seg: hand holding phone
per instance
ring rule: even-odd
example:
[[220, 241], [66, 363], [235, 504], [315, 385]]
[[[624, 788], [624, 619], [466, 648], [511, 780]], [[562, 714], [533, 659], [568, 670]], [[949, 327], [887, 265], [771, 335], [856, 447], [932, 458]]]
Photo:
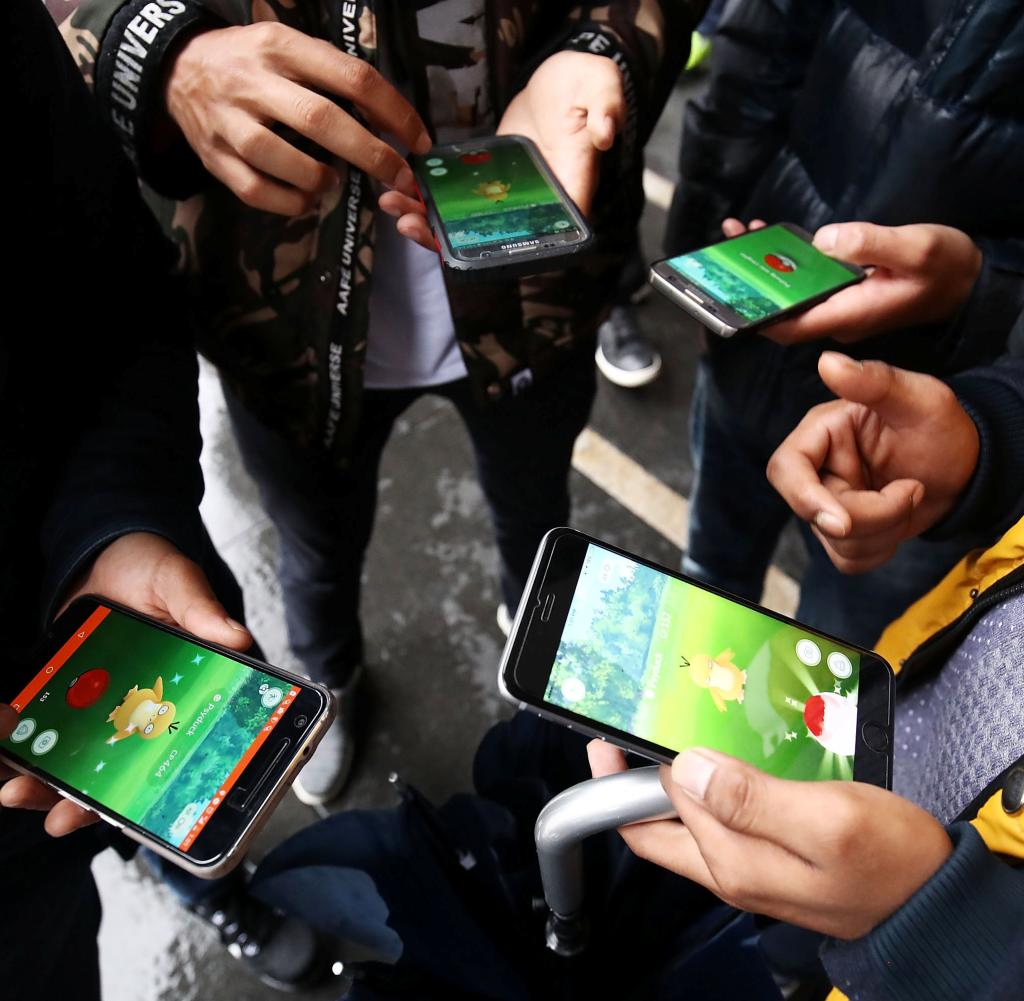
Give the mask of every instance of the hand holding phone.
[[100, 817], [192, 873], [207, 878], [223, 875], [241, 860], [245, 846], [279, 800], [334, 714], [330, 694], [322, 687], [138, 614], [107, 599], [88, 596], [77, 599], [51, 627], [34, 670], [0, 695], [20, 717], [8, 739], [0, 742], [0, 758], [31, 779], [31, 786], [15, 778], [29, 799], [12, 805], [42, 808], [38, 779], [71, 803]]
[[539, 550], [500, 667], [500, 685], [505, 696], [553, 720], [661, 762], [670, 762], [681, 750], [701, 746], [736, 756], [778, 777], [805, 780], [856, 780], [886, 787], [891, 775], [893, 671], [876, 655], [664, 569], [568, 528], [549, 531]]
[[[588, 213], [599, 181], [601, 155], [610, 149], [625, 121], [626, 110], [621, 71], [612, 59], [589, 53], [564, 51], [555, 53], [538, 66], [525, 87], [509, 103], [496, 131], [498, 136], [520, 136], [529, 139], [535, 146], [567, 201], [585, 217]], [[396, 190], [383, 193], [379, 202], [382, 209], [398, 219], [397, 226], [402, 235], [430, 249], [435, 247], [436, 223], [434, 235], [424, 216], [425, 208], [414, 199]]]
[[424, 156], [411, 159], [426, 205], [429, 221], [443, 264], [451, 275], [465, 278], [536, 273], [564, 266], [567, 260], [588, 247], [593, 237], [585, 220], [547, 166], [533, 142], [522, 136], [500, 136], [436, 147]]
[[793, 224], [782, 223], [750, 230], [732, 238], [652, 265], [650, 279], [651, 285], [719, 336], [730, 337], [741, 331], [771, 330], [782, 317], [807, 309], [866, 277], [861, 267], [833, 259], [813, 246], [811, 235]]
[[[940, 822], [918, 806], [890, 792], [858, 782], [796, 783], [768, 775], [732, 757], [703, 750], [683, 752], [661, 777], [680, 819], [633, 824], [619, 831], [636, 855], [703, 885], [731, 905], [842, 939], [860, 938], [902, 906], [947, 861], [953, 846]], [[615, 773], [627, 767], [620, 751], [596, 741], [587, 748], [594, 777]]]

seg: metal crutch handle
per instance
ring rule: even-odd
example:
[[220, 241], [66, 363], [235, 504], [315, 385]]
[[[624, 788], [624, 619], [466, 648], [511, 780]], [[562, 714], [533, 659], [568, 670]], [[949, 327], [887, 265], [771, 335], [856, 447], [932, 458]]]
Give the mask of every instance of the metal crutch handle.
[[677, 816], [660, 782], [657, 766], [640, 768], [582, 782], [564, 791], [552, 799], [539, 814], [535, 827], [535, 839], [545, 900], [550, 910], [546, 928], [547, 947], [559, 955], [570, 956], [580, 953], [586, 946], [587, 931], [582, 912], [583, 892], [582, 841], [597, 833], [626, 824]]

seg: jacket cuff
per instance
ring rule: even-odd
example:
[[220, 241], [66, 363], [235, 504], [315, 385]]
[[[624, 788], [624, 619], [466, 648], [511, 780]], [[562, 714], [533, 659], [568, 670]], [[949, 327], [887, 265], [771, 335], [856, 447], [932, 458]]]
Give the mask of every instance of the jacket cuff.
[[90, 520], [88, 528], [80, 532], [75, 531], [76, 526], [69, 526], [54, 539], [50, 549], [43, 589], [45, 622], [50, 622], [67, 597], [68, 592], [105, 548], [122, 536], [135, 533], [146, 533], [163, 537], [185, 555], [196, 562], [201, 562], [205, 535], [198, 513], [183, 514], [177, 511], [159, 511], [157, 505], [140, 503], [136, 510], [124, 511], [116, 518]]
[[182, 136], [178, 135], [161, 149], [161, 126], [170, 125], [163, 98], [163, 88], [166, 59], [185, 34], [222, 25], [203, 5], [183, 0], [129, 0], [114, 16], [104, 36], [96, 67], [95, 91], [101, 109], [112, 125], [140, 177], [159, 193], [172, 198], [184, 198], [194, 193], [206, 179], [205, 169]]
[[640, 153], [639, 140], [642, 125], [638, 98], [636, 77], [630, 58], [616, 35], [598, 22], [583, 22], [562, 45], [562, 50], [575, 51], [604, 56], [611, 59], [621, 71], [623, 91], [627, 112], [625, 126], [617, 135], [616, 151], [618, 159], [617, 173], [626, 173], [635, 162]]
[[979, 240], [978, 244], [982, 252], [982, 265], [968, 298], [942, 335], [950, 350], [948, 370], [959, 371], [981, 364], [987, 364], [1004, 352], [1008, 334], [1024, 308], [1024, 275], [1019, 268], [999, 263], [998, 249], [988, 241]]
[[997, 532], [1017, 520], [1024, 504], [1024, 359], [1006, 359], [998, 365], [953, 377], [949, 382], [958, 399], [977, 427], [980, 443], [978, 465], [966, 491], [954, 510], [925, 534], [927, 540], [944, 540], [981, 529]]
[[978, 1001], [1009, 1001], [1020, 994], [1006, 994], [1001, 986], [1008, 960], [1020, 966], [1024, 923], [1024, 876], [994, 855], [970, 823], [957, 823], [948, 828], [955, 850], [941, 869], [892, 916], [862, 938], [851, 942], [827, 941], [821, 957], [834, 985], [856, 1001], [943, 1001], [968, 998]]

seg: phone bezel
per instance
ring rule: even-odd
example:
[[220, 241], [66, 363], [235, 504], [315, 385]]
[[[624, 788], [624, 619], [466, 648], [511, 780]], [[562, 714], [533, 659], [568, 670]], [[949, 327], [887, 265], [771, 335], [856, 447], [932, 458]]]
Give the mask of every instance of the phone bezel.
[[[37, 763], [6, 746], [0, 748], [0, 757], [21, 773], [37, 777], [65, 797], [90, 810], [125, 833], [197, 875], [210, 879], [225, 874], [242, 858], [242, 850], [289, 786], [289, 781], [312, 752], [334, 714], [333, 698], [323, 686], [248, 656], [204, 640], [175, 627], [157, 621], [103, 596], [88, 595], [77, 598], [53, 623], [33, 657], [33, 663], [41, 666], [65, 644], [97, 608], [104, 606], [239, 663], [298, 686], [302, 689], [275, 727], [274, 738], [265, 741], [236, 781], [234, 789], [247, 790], [255, 779], [257, 786], [243, 810], [231, 804], [229, 798], [214, 812], [187, 852], [48, 772]], [[9, 702], [39, 671], [37, 666], [3, 697]], [[307, 716], [306, 724], [296, 728], [295, 723], [300, 716]], [[289, 742], [282, 755], [282, 740]]]
[[[495, 272], [525, 274], [554, 267], [560, 258], [570, 259], [592, 244], [594, 236], [585, 218], [546, 163], [536, 146], [528, 137], [517, 135], [502, 135], [435, 146], [425, 155], [409, 157], [421, 197], [427, 209], [429, 223], [445, 268], [464, 277], [483, 277]], [[563, 238], [563, 234], [552, 234], [537, 238], [538, 247], [502, 249], [495, 244], [484, 244], [471, 249], [482, 252], [486, 250], [488, 256], [468, 255], [453, 247], [448, 237], [446, 226], [433, 197], [426, 160], [439, 155], [452, 155], [514, 143], [521, 146], [530, 157], [541, 174], [558, 195], [564, 208], [573, 220], [577, 231], [572, 239]], [[537, 269], [537, 263], [545, 263], [544, 269]]]
[[[625, 749], [659, 762], [670, 763], [676, 755], [675, 751], [545, 701], [543, 696], [588, 546], [592, 544], [807, 632], [858, 651], [861, 659], [858, 695], [857, 740], [854, 761], [854, 780], [890, 788], [892, 771], [894, 674], [889, 664], [877, 654], [716, 588], [597, 539], [568, 528], [556, 528], [547, 533], [539, 550], [498, 671], [503, 692], [508, 698], [533, 709], [541, 715], [589, 735], [612, 741]], [[884, 728], [887, 746], [885, 751], [874, 750], [866, 743], [862, 733], [869, 724]], [[545, 622], [539, 616], [546, 594], [555, 593], [553, 609]]]
[[[824, 301], [843, 289], [862, 281], [867, 276], [864, 269], [856, 265], [830, 258], [850, 273], [849, 281], [794, 304], [767, 318], [756, 320], [750, 320], [738, 313], [708, 290], [672, 267], [668, 262], [681, 254], [655, 262], [650, 268], [649, 281], [654, 288], [719, 336], [730, 337], [740, 332], [764, 328], [788, 316], [808, 309]], [[813, 244], [813, 235], [793, 223], [781, 222], [773, 224], [785, 229], [808, 244]], [[742, 238], [749, 234], [745, 233], [707, 246], [717, 246]], [[694, 253], [708, 248], [700, 247]]]

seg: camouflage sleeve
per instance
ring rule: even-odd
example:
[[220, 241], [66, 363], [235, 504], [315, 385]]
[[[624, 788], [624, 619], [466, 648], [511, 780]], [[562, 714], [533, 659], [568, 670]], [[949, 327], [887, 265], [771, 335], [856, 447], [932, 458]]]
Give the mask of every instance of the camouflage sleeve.
[[614, 60], [621, 70], [628, 113], [627, 122], [619, 141], [620, 170], [627, 171], [633, 168], [688, 57], [690, 36], [708, 4], [705, 0], [624, 0], [607, 4], [578, 6], [570, 14], [568, 31], [561, 48], [603, 55]]
[[207, 179], [203, 166], [168, 120], [162, 98], [163, 67], [166, 59], [189, 33], [225, 23], [198, 0], [84, 0], [60, 29], [85, 80], [91, 85], [101, 112], [114, 129], [140, 177], [161, 194], [179, 199], [194, 193]]

